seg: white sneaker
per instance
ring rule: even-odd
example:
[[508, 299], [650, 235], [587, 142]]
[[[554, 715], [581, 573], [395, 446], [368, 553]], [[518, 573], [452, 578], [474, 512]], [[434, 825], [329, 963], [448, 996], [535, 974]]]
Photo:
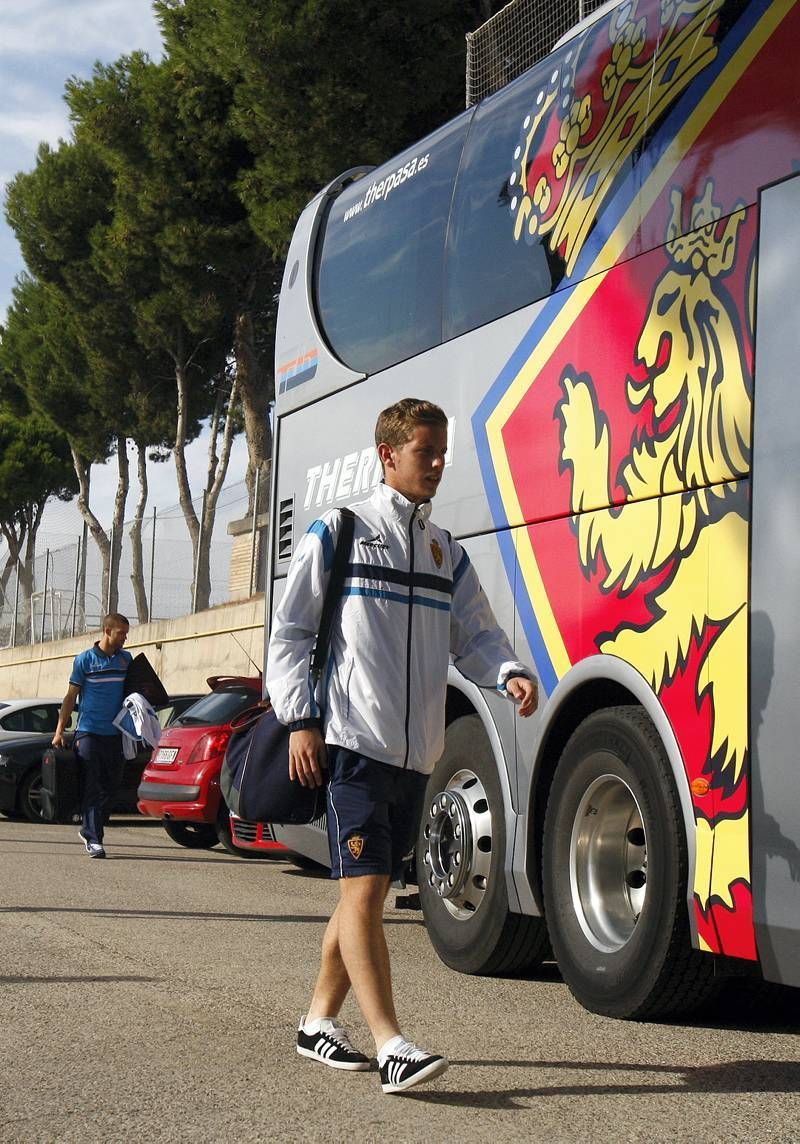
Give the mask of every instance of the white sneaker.
[[95, 858], [106, 858], [106, 852], [101, 844], [91, 841], [84, 835], [82, 830], [80, 829], [79, 834], [84, 843], [85, 848], [90, 857]]

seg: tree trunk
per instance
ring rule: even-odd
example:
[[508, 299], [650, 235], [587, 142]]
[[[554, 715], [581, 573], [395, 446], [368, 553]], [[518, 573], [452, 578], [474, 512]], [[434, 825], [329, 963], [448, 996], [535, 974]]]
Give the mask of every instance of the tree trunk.
[[112, 522], [111, 544], [108, 593], [104, 598], [107, 602], [107, 612], [115, 612], [119, 610], [119, 571], [121, 560], [124, 532], [125, 512], [129, 487], [129, 463], [127, 453], [127, 440], [125, 436], [118, 436], [117, 441], [118, 479]]
[[74, 467], [79, 485], [79, 492], [77, 500], [78, 508], [100, 552], [102, 563], [102, 577], [101, 598], [98, 602], [98, 627], [105, 613], [105, 602], [108, 598], [108, 594], [111, 548], [109, 538], [89, 506], [91, 464], [87, 464], [70, 442], [70, 447]]
[[[21, 549], [25, 536], [26, 524], [15, 521], [0, 522], [0, 530], [8, 546], [8, 552], [0, 579], [0, 591], [2, 591], [4, 602], [6, 599], [6, 590], [11, 574], [18, 562]], [[20, 530], [18, 535], [17, 528]]]
[[21, 581], [19, 563], [21, 550], [25, 539], [27, 528], [27, 522], [18, 519], [0, 523], [0, 530], [8, 545], [8, 552], [5, 564], [0, 579], [0, 586], [3, 596], [3, 616], [8, 615], [8, 632], [9, 646], [12, 646], [12, 635], [15, 636], [17, 627], [15, 609], [17, 597], [16, 584], [13, 595], [9, 596], [7, 590], [12, 571], [16, 571], [17, 582]]
[[[226, 405], [224, 394], [220, 388], [210, 427], [208, 463], [202, 535], [203, 541], [196, 559], [195, 611], [201, 611], [209, 608], [211, 592], [210, 553], [218, 499], [227, 474], [234, 432], [234, 413], [239, 397], [238, 378], [234, 379]], [[219, 454], [217, 454], [217, 443], [223, 419], [222, 439]]]
[[142, 527], [148, 496], [148, 487], [146, 457], [146, 446], [137, 440], [137, 468], [140, 493], [129, 534], [131, 542], [132, 568], [131, 579], [136, 607], [138, 623], [146, 623], [150, 619], [150, 614], [145, 586], [142, 544]]
[[[34, 643], [37, 635], [33, 629], [34, 618], [32, 606], [32, 598], [35, 586], [35, 551], [37, 534], [44, 506], [26, 505], [25, 510], [26, 522], [27, 526], [26, 531], [24, 557], [19, 563], [20, 593], [22, 600], [22, 630], [27, 630], [30, 635], [30, 642]], [[43, 607], [47, 605], [43, 596]]]
[[[267, 501], [269, 465], [272, 452], [272, 432], [269, 417], [269, 404], [274, 398], [274, 376], [271, 369], [266, 371], [261, 365], [255, 350], [252, 312], [248, 310], [240, 313], [236, 319], [234, 333], [234, 352], [236, 364], [236, 375], [239, 387], [243, 411], [248, 452], [248, 464], [246, 478], [249, 499], [248, 515], [254, 511], [255, 473], [259, 471], [259, 500], [265, 505]], [[262, 506], [258, 505], [257, 511], [261, 511]]]

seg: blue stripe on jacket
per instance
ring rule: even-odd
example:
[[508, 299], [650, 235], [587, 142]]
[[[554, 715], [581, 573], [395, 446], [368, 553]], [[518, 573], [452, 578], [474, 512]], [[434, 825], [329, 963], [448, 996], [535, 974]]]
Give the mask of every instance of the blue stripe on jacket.
[[333, 562], [335, 548], [330, 531], [325, 523], [321, 520], [317, 518], [309, 527], [307, 532], [318, 536], [321, 542], [323, 550], [324, 570], [329, 571], [332, 566]]

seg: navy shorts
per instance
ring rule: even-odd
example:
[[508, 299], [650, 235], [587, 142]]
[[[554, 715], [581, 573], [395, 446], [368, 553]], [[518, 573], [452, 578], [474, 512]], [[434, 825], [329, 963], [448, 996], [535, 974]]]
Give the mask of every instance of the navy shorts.
[[340, 747], [328, 745], [330, 776], [327, 797], [327, 821], [331, 860], [331, 877], [336, 878], [364, 875], [390, 875], [394, 880], [402, 874], [405, 860], [414, 848], [428, 776], [377, 761]]

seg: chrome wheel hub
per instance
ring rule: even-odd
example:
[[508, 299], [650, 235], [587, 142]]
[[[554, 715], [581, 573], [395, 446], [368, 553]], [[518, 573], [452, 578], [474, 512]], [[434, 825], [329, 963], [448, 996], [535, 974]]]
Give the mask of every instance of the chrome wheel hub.
[[640, 808], [633, 792], [626, 782], [616, 775], [606, 774], [596, 779], [586, 791], [575, 813], [570, 843], [569, 872], [571, 895], [576, 917], [587, 940], [599, 951], [610, 953], [620, 950], [631, 938], [644, 905], [647, 887], [647, 840]]
[[425, 846], [423, 854], [424, 876], [429, 884], [442, 899], [449, 912], [457, 918], [465, 919], [473, 915], [480, 906], [487, 890], [492, 848], [492, 825], [488, 799], [481, 780], [470, 770], [465, 768], [452, 775], [444, 790], [435, 794], [428, 805], [423, 831]]

